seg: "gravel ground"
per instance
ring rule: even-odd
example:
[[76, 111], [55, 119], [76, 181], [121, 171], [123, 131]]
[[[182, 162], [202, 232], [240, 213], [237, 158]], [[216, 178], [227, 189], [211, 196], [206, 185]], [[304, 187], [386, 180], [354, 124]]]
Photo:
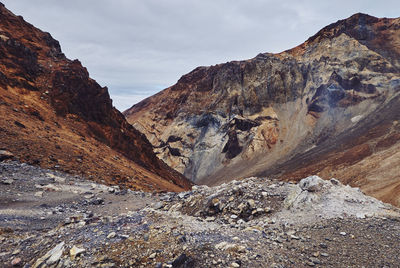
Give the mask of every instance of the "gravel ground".
[[0, 163], [0, 262], [2, 267], [400, 267], [400, 223], [399, 210], [372, 198], [363, 195], [359, 190], [342, 185], [335, 180], [323, 181], [316, 177], [307, 178], [298, 184], [285, 183], [258, 178], [251, 178], [215, 187], [195, 186], [192, 191], [181, 193], [151, 193], [135, 192], [94, 183], [80, 178], [11, 161]]

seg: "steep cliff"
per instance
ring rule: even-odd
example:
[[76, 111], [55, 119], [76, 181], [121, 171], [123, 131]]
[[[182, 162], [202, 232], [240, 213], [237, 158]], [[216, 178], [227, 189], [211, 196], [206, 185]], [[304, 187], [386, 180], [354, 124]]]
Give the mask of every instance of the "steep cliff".
[[104, 180], [105, 182], [123, 184], [128, 187], [149, 190], [178, 190], [186, 189], [191, 185], [182, 175], [171, 169], [154, 155], [151, 145], [144, 135], [128, 124], [123, 115], [113, 107], [107, 88], [102, 87], [89, 77], [88, 72], [78, 60], [71, 61], [62, 53], [59, 43], [48, 33], [43, 32], [26, 22], [20, 16], [16, 16], [0, 4], [0, 147], [10, 151], [21, 160], [40, 165], [44, 167], [60, 169], [71, 173], [82, 174], [96, 180]]
[[400, 19], [377, 18], [363, 14], [356, 14], [347, 19], [339, 21], [326, 27], [298, 47], [278, 54], [263, 53], [250, 60], [229, 62], [208, 67], [200, 67], [185, 75], [173, 86], [135, 105], [124, 113], [130, 123], [146, 135], [155, 148], [157, 155], [172, 167], [197, 183], [216, 184], [233, 179], [254, 175], [265, 175], [288, 179], [299, 179], [308, 175], [317, 174], [324, 178], [337, 177], [347, 183], [360, 187], [368, 193], [393, 204], [400, 205], [400, 160], [399, 149], [400, 127], [398, 123], [400, 116], [399, 106], [400, 78]]

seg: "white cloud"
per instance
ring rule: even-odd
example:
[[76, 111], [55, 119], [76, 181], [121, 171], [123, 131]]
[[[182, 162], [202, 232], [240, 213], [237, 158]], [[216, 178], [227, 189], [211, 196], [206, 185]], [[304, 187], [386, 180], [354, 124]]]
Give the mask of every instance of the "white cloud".
[[123, 111], [129, 108], [133, 105], [148, 97], [150, 95], [139, 95], [135, 94], [129, 95], [124, 95], [114, 94], [112, 98], [113, 100], [113, 105], [118, 109], [121, 111]]
[[[63, 50], [67, 57], [80, 59], [87, 68], [92, 78], [96, 79], [102, 86], [107, 86], [116, 106], [123, 110], [129, 99], [120, 96], [148, 96], [176, 82], [180, 76], [201, 65], [210, 65], [228, 61], [251, 58], [262, 52], [279, 52], [300, 44], [323, 27], [358, 12], [362, 12], [381, 17], [396, 17], [400, 8], [400, 0], [359, 0], [347, 1], [293, 0], [289, 1], [267, 0], [204, 0], [200, 1], [188, 0], [171, 0], [167, 1], [155, 0], [73, 0], [65, 1], [43, 0], [2, 0], [6, 7], [42, 30], [50, 32], [61, 44]], [[139, 98], [130, 98], [133, 102]]]

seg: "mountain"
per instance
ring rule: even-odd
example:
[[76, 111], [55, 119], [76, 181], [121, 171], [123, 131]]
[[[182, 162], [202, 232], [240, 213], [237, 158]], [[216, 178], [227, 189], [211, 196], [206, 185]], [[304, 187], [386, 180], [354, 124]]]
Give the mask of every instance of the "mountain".
[[301, 45], [278, 54], [262, 53], [252, 59], [198, 68], [180, 78], [176, 84], [133, 106], [124, 113], [129, 122], [145, 135], [154, 146], [158, 157], [196, 183], [214, 185], [234, 179], [252, 176], [267, 176], [284, 180], [297, 180], [314, 174], [326, 179], [334, 177], [386, 202], [400, 206], [400, 126], [400, 19], [378, 18], [359, 13], [324, 28]]
[[0, 147], [10, 152], [21, 161], [75, 174], [83, 175], [97, 181], [122, 185], [133, 189], [181, 191], [190, 187], [191, 183], [156, 157], [150, 144], [144, 135], [128, 124], [123, 115], [113, 107], [107, 88], [102, 87], [89, 77], [89, 73], [78, 60], [68, 60], [62, 52], [58, 41], [54, 40], [49, 33], [45, 33], [28, 23], [20, 16], [16, 16], [0, 4]]

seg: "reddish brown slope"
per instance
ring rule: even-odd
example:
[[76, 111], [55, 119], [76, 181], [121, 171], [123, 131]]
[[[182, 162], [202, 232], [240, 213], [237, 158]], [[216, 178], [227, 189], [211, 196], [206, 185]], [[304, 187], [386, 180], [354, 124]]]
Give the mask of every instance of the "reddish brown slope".
[[43, 32], [24, 21], [22, 17], [16, 16], [1, 5], [0, 12], [0, 146], [10, 151], [22, 160], [51, 168], [55, 167], [73, 173], [83, 174], [97, 180], [102, 179], [111, 183], [122, 183], [129, 187], [146, 189], [173, 190], [187, 189], [190, 184], [183, 176], [171, 169], [154, 155], [151, 144], [147, 140], [145, 136], [128, 124], [122, 114], [113, 107], [107, 88], [103, 88], [90, 78], [87, 71], [78, 60], [70, 61], [61, 51], [59, 43], [48, 34]]

